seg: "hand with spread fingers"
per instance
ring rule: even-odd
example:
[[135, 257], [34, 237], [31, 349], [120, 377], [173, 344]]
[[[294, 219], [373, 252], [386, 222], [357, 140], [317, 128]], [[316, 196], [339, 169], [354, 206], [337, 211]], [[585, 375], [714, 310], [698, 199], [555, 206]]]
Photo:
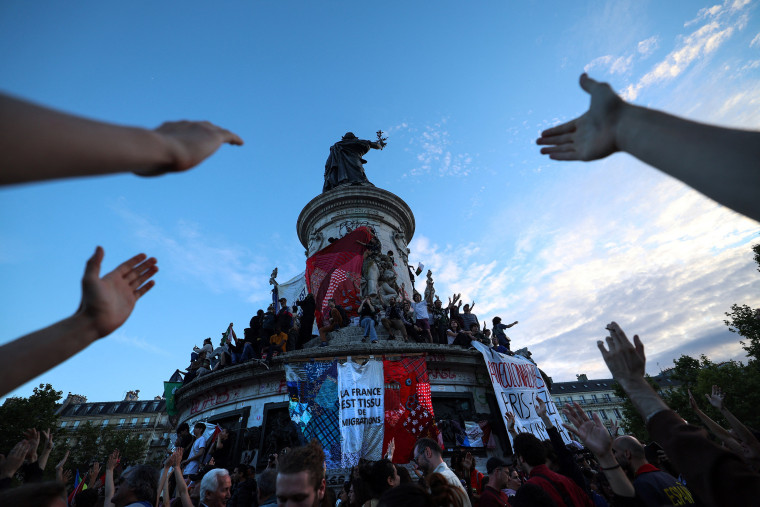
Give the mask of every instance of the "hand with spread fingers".
[[581, 116], [564, 124], [543, 131], [540, 138], [536, 142], [547, 147], [541, 149], [541, 154], [548, 154], [553, 160], [576, 160], [587, 161], [601, 159], [619, 150], [616, 139], [618, 117], [620, 110], [627, 104], [619, 98], [607, 83], [599, 83], [584, 73], [580, 78], [580, 85], [582, 89], [591, 95], [591, 103], [588, 111]]
[[716, 385], [712, 385], [712, 393], [709, 395], [705, 395], [710, 404], [715, 408], [720, 411], [722, 411], [724, 407], [725, 394], [722, 392], [720, 387]]
[[153, 287], [156, 282], [149, 280], [158, 270], [155, 258], [146, 258], [146, 254], [139, 254], [123, 263], [114, 270], [100, 278], [100, 267], [105, 254], [101, 247], [97, 247], [93, 256], [88, 260], [82, 282], [82, 301], [78, 312], [90, 318], [95, 329], [100, 337], [108, 335], [124, 323], [131, 313], [138, 299]]
[[611, 453], [612, 445], [612, 438], [610, 434], [599, 418], [598, 414], [593, 414], [593, 419], [586, 414], [578, 403], [571, 404], [566, 404], [563, 411], [571, 424], [563, 423], [563, 425], [566, 429], [579, 438], [582, 443], [597, 456]]
[[612, 322], [605, 328], [609, 331], [609, 335], [606, 339], [607, 349], [601, 339], [597, 344], [603, 358], [614, 378], [625, 388], [625, 383], [638, 380], [644, 378], [646, 361], [644, 351], [644, 347], [638, 336], [634, 334], [634, 344], [630, 342], [624, 332], [616, 322]]

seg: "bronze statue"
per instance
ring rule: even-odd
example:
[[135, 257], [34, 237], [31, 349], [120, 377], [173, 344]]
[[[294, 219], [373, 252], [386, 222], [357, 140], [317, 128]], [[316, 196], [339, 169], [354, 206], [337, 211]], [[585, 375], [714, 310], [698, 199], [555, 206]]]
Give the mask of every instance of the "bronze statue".
[[386, 143], [381, 131], [377, 132], [378, 137], [377, 141], [359, 140], [353, 133], [347, 132], [340, 141], [331, 146], [329, 155], [325, 165], [323, 193], [344, 184], [359, 184], [372, 185], [366, 177], [363, 166], [366, 161], [362, 157], [371, 149], [383, 149]]

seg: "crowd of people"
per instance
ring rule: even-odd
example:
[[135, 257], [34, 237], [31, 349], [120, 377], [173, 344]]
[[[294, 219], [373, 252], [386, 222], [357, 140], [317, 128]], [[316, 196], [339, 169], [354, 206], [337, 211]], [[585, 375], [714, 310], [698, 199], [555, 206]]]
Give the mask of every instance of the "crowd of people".
[[184, 377], [185, 383], [219, 369], [253, 360], [271, 362], [272, 358], [303, 348], [304, 344], [318, 336], [322, 347], [329, 343], [330, 333], [352, 325], [363, 328], [362, 342], [379, 343], [377, 327], [381, 326], [386, 330], [389, 340], [402, 340], [406, 342], [431, 343], [469, 348], [474, 340], [493, 348], [498, 352], [513, 355], [511, 340], [504, 331], [519, 323], [504, 324], [499, 316], [492, 318], [492, 331], [484, 321], [482, 329], [476, 314], [472, 313], [475, 303], [463, 304], [459, 293], [450, 297], [446, 306], [436, 297], [434, 301], [422, 299], [421, 294], [414, 292], [413, 301], [391, 297], [385, 306], [378, 298], [364, 297], [358, 307], [358, 319], [351, 319], [345, 309], [332, 299], [328, 300], [317, 335], [312, 334], [316, 304], [311, 293], [291, 307], [287, 305], [287, 298], [279, 298], [279, 310], [275, 311], [274, 305], [269, 305], [266, 312], [260, 308], [252, 318], [241, 339], [236, 335], [231, 322], [216, 348], [210, 337], [205, 339], [201, 347], [195, 346], [191, 354], [191, 362]]
[[[587, 506], [752, 505], [760, 493], [760, 444], [755, 433], [730, 414], [719, 386], [707, 400], [726, 414], [732, 429], [726, 430], [713, 421], [708, 424], [720, 443], [710, 440], [704, 430], [688, 424], [662, 401], [645, 379], [644, 347], [638, 336], [631, 342], [615, 322], [608, 325], [609, 337], [598, 345], [606, 364], [643, 417], [656, 444], [645, 445], [632, 436], [611, 434], [595, 413], [591, 419], [577, 403], [562, 409], [569, 422], [563, 426], [582, 443], [566, 444], [548, 416], [545, 404], [538, 398], [534, 408], [546, 428], [550, 440], [542, 441], [529, 432], [517, 432], [513, 415], [505, 414], [511, 438], [512, 455], [488, 457], [483, 470], [478, 470], [471, 452], [456, 450], [447, 464], [438, 441], [424, 438], [416, 442], [407, 464], [393, 463], [394, 443], [389, 442], [386, 459], [361, 462], [351, 470], [349, 479], [337, 492], [327, 487], [325, 457], [317, 440], [273, 455], [262, 473], [247, 464], [237, 462], [233, 450], [234, 435], [224, 428], [208, 444], [206, 423], [195, 423], [191, 436], [188, 424], [178, 426], [175, 447], [160, 471], [140, 463], [123, 469], [117, 449], [107, 458], [103, 474], [96, 463], [90, 471], [87, 490], [71, 482], [71, 472], [64, 470], [66, 456], [56, 467], [56, 481], [39, 483], [54, 444], [51, 431], [27, 430], [18, 444], [0, 459], [0, 505], [39, 506], [160, 506], [206, 507], [292, 505], [333, 507], [424, 506], [446, 507], [539, 506], [576, 507]], [[21, 477], [23, 484], [12, 487]]]

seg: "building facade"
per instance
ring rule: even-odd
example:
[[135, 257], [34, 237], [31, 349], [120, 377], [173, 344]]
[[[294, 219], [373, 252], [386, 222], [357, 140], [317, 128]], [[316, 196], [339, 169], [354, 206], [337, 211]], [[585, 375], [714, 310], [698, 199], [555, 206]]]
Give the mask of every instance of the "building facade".
[[68, 432], [69, 445], [76, 445], [76, 430], [87, 423], [98, 428], [107, 427], [136, 434], [138, 438], [147, 441], [146, 462], [157, 462], [164, 458], [172, 441], [173, 430], [165, 410], [165, 399], [139, 400], [134, 392], [130, 392], [123, 401], [97, 402], [89, 402], [82, 396], [69, 394], [59, 409], [59, 428]]

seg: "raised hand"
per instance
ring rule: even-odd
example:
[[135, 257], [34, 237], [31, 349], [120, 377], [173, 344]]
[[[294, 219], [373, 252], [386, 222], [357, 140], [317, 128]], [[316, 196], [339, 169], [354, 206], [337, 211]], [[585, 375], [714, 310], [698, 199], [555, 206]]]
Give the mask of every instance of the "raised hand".
[[39, 445], [40, 439], [40, 433], [34, 428], [30, 428], [24, 431], [24, 435], [25, 439], [29, 442], [30, 446], [27, 455], [27, 459], [31, 462], [37, 461], [37, 449]]
[[473, 457], [471, 453], [467, 452], [462, 460], [462, 464], [465, 470], [469, 471], [472, 469], [473, 463]]
[[387, 449], [386, 456], [387, 459], [391, 460], [395, 450], [395, 437], [389, 441]]
[[82, 282], [82, 300], [78, 312], [90, 318], [99, 338], [108, 335], [124, 323], [131, 313], [138, 299], [154, 286], [155, 281], [149, 280], [158, 270], [155, 258], [146, 259], [146, 254], [140, 254], [123, 263], [110, 273], [100, 279], [100, 268], [104, 255], [104, 250], [98, 246], [93, 256], [88, 260]]
[[583, 444], [597, 456], [605, 455], [611, 452], [612, 444], [612, 439], [608, 431], [604, 426], [597, 414], [593, 414], [593, 420], [586, 414], [577, 402], [572, 405], [566, 404], [563, 412], [567, 417], [571, 424], [563, 423], [563, 426], [580, 439]]
[[167, 165], [134, 171], [140, 176], [154, 176], [170, 172], [184, 171], [197, 165], [211, 155], [223, 144], [243, 145], [242, 139], [234, 133], [206, 121], [196, 122], [181, 121], [177, 122], [166, 122], [153, 131], [160, 135], [170, 148], [172, 162]]
[[109, 456], [106, 465], [106, 470], [114, 471], [120, 460], [120, 453], [118, 449], [115, 449]]
[[507, 421], [507, 428], [510, 433], [516, 432], [515, 431], [515, 426], [516, 420], [514, 414], [510, 413], [511, 412], [507, 412], [503, 415]]
[[546, 405], [544, 401], [539, 397], [536, 398], [536, 403], [534, 406], [537, 415], [542, 419], [546, 417], [547, 417]]
[[611, 437], [614, 439], [618, 435], [619, 429], [619, 425], [617, 420], [614, 420], [611, 425], [610, 430]]
[[716, 385], [713, 385], [711, 395], [705, 395], [710, 404], [721, 412], [724, 406], [725, 394], [722, 392], [720, 387]]
[[591, 95], [591, 103], [588, 111], [581, 116], [564, 124], [543, 131], [535, 143], [548, 146], [540, 150], [542, 154], [548, 154], [553, 160], [576, 160], [589, 161], [603, 158], [619, 150], [618, 142], [616, 138], [618, 121], [625, 102], [617, 96], [608, 83], [600, 83], [590, 78], [585, 73], [580, 76], [580, 85], [582, 89]]
[[0, 479], [9, 478], [13, 477], [22, 464], [32, 445], [28, 440], [24, 439], [17, 443], [6, 456], [0, 455]]
[[63, 457], [55, 467], [56, 471], [62, 469], [66, 462], [69, 456], [71, 450], [67, 450]]
[[644, 347], [638, 336], [634, 334], [634, 344], [630, 342], [623, 331], [617, 323], [613, 322], [606, 327], [610, 334], [606, 339], [607, 349], [601, 340], [596, 343], [602, 354], [604, 360], [614, 378], [625, 388], [627, 382], [643, 379], [645, 371], [645, 361]]

